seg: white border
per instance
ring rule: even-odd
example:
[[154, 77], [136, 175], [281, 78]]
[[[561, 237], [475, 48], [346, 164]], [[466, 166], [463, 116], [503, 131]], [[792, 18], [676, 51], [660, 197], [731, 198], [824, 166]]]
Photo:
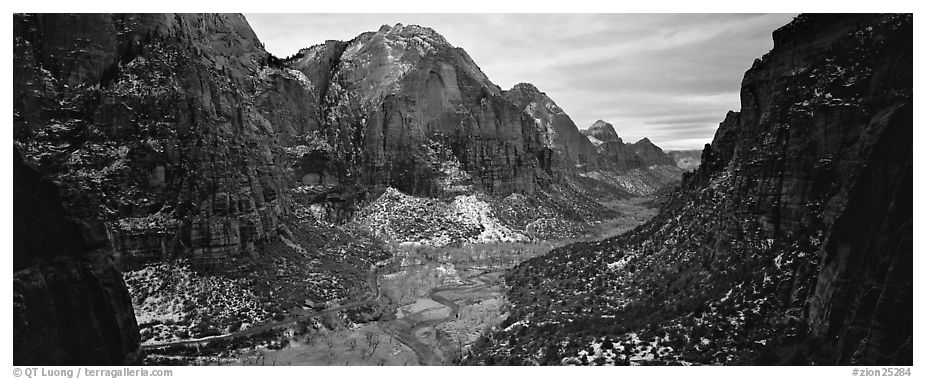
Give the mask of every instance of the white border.
[[[203, 12], [280, 13], [658, 13], [853, 12], [883, 12], [914, 13], [914, 20], [924, 2], [880, 0], [876, 1], [832, 2], [797, 0], [778, 0], [759, 3], [747, 1], [641, 1], [606, 3], [594, 0], [575, 0], [552, 2], [505, 2], [497, 0], [461, 0], [450, 3], [433, 0], [378, 0], [270, 2], [233, 0], [226, 1], [198, 2], [186, 0], [166, 0], [139, 2], [106, 0], [93, 2], [75, 1], [5, 2], [11, 11], [3, 22], [8, 31], [12, 31], [12, 12]], [[244, 367], [173, 367], [175, 378], [225, 377], [229, 378], [278, 377], [323, 378], [362, 377], [410, 377], [427, 376], [444, 379], [483, 377], [517, 378], [527, 376], [557, 378], [578, 375], [596, 378], [643, 378], [653, 376], [697, 378], [779, 378], [817, 377], [852, 378], [852, 367], [632, 367], [610, 368], [595, 367], [579, 368], [557, 367], [534, 368], [428, 367], [407, 368], [385, 367], [307, 367]], [[1, 211], [9, 216], [4, 220], [3, 236], [6, 246], [12, 246], [12, 166], [8, 162], [3, 169], [5, 184]], [[5, 138], [12, 142], [12, 77], [7, 75], [4, 79], [7, 89], [4, 95], [8, 107]], [[917, 117], [920, 101], [915, 99], [913, 145], [920, 146], [923, 142]], [[12, 73], [12, 38], [7, 38], [4, 63], [7, 72]], [[11, 315], [8, 311], [3, 314], [6, 327], [3, 332], [9, 348], [12, 340]], [[918, 195], [922, 177], [919, 172], [914, 173], [914, 193]], [[11, 350], [5, 357], [8, 373], [13, 373]], [[914, 300], [914, 320], [919, 320], [921, 302]], [[914, 197], [914, 219], [920, 210], [919, 195]], [[920, 327], [914, 324], [914, 340], [922, 341]], [[915, 41], [914, 62], [922, 62], [920, 51]], [[4, 263], [9, 271], [13, 263], [10, 250]], [[9, 278], [4, 284], [7, 295], [13, 291]], [[922, 40], [920, 31], [914, 26], [914, 41]], [[925, 369], [915, 365], [912, 370], [915, 376]], [[915, 293], [923, 293], [921, 284], [915, 284]], [[914, 88], [922, 81], [914, 75]], [[914, 240], [914, 252], [921, 252], [919, 246]], [[915, 349], [914, 362], [921, 361]], [[917, 164], [920, 158], [915, 152], [914, 160]], [[913, 231], [918, 236], [919, 227]], [[915, 262], [915, 274], [919, 265]]]

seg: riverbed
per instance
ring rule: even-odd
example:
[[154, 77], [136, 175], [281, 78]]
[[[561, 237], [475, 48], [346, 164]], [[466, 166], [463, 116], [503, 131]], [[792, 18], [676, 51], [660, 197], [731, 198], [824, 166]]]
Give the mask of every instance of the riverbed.
[[[507, 316], [507, 303], [502, 275], [520, 262], [548, 252], [555, 247], [572, 241], [556, 241], [539, 243], [501, 243], [472, 245], [452, 248], [409, 245], [392, 245], [393, 258], [376, 277], [380, 301], [387, 305], [388, 312], [377, 320], [363, 323], [339, 324], [335, 322], [321, 322], [321, 326], [304, 336], [292, 336], [292, 342], [282, 349], [256, 348], [242, 353], [234, 363], [244, 365], [445, 365], [455, 363], [482, 334], [501, 323]], [[607, 238], [627, 231], [656, 215], [646, 199], [632, 199], [604, 205], [620, 210], [622, 217], [599, 224], [597, 232], [586, 239]]]
[[504, 320], [506, 303], [501, 275], [520, 261], [540, 254], [548, 250], [548, 246], [523, 244], [505, 244], [500, 246], [484, 245], [438, 251], [432, 248], [411, 246], [397, 247], [391, 269], [379, 276], [378, 280], [382, 301], [392, 304], [391, 313], [374, 322], [347, 325], [331, 328], [322, 327], [303, 339], [295, 335], [289, 346], [278, 350], [259, 348], [246, 352], [239, 357], [237, 364], [278, 365], [433, 365], [450, 364], [484, 332]]

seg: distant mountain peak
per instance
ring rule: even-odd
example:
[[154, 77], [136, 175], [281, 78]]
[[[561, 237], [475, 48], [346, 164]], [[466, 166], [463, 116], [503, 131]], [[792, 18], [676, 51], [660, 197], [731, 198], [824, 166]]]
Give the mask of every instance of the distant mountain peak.
[[640, 145], [638, 144], [654, 145], [647, 137], [645, 137], [634, 143]]
[[588, 137], [591, 137], [604, 142], [619, 141], [620, 139], [612, 124], [599, 119], [592, 125], [588, 129], [582, 132]]
[[395, 26], [391, 26], [387, 24], [383, 24], [379, 29], [377, 32], [382, 33], [387, 33], [391, 31], [395, 28], [401, 28], [403, 25], [401, 23], [397, 23]]
[[409, 25], [405, 25], [401, 23], [397, 23], [393, 27], [385, 24], [380, 27], [376, 34], [381, 34], [391, 39], [413, 39], [416, 37], [432, 40], [427, 42], [448, 45], [450, 45], [448, 41], [440, 34], [432, 28], [413, 24]]
[[511, 91], [526, 91], [530, 92], [541, 93], [537, 87], [531, 83], [523, 82], [516, 84], [512, 87]]
[[[464, 50], [453, 46], [432, 28], [398, 23], [394, 25], [381, 25], [378, 30], [365, 32], [347, 41], [331, 41], [303, 49], [288, 63], [288, 67], [301, 71], [314, 83], [324, 90], [333, 70], [342, 73], [345, 83], [351, 84], [347, 91], [353, 91], [364, 108], [372, 106], [389, 94], [399, 91], [402, 82], [408, 75], [435, 67], [439, 70], [450, 70], [460, 76], [467, 76], [480, 84], [487, 93], [496, 94], [501, 91], [481, 70]], [[461, 95], [458, 91], [447, 94], [455, 99]], [[409, 85], [415, 86], [422, 83], [412, 81]], [[445, 74], [444, 80], [451, 79]]]

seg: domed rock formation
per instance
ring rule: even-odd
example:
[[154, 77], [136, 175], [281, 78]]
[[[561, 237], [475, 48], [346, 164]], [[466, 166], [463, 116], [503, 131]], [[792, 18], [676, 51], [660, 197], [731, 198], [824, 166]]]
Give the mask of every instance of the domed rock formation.
[[596, 146], [600, 146], [607, 142], [623, 142], [616, 132], [612, 124], [599, 119], [588, 128], [581, 132]]
[[412, 194], [435, 195], [441, 192], [438, 182], [446, 173], [440, 171], [441, 162], [434, 162], [432, 148], [449, 150], [452, 156], [483, 190], [493, 194], [532, 193], [549, 175], [551, 150], [545, 144], [533, 121], [504, 97], [500, 89], [486, 77], [465, 51], [454, 47], [430, 28], [399, 25], [384, 26], [375, 32], [367, 32], [348, 42], [330, 42], [303, 50], [292, 59], [286, 62], [287, 66], [304, 73], [317, 90], [319, 122], [326, 125], [326, 137], [335, 147], [335, 160], [345, 163], [338, 174], [345, 179], [366, 186], [392, 186]]
[[660, 148], [654, 144], [647, 138], [644, 138], [632, 144], [632, 150], [640, 159], [641, 164], [648, 166], [659, 165], [674, 165], [675, 162]]

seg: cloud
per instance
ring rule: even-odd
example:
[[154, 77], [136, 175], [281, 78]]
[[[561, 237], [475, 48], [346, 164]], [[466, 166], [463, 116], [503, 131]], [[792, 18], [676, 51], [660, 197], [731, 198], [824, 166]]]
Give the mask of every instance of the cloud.
[[646, 124], [653, 125], [666, 125], [670, 126], [674, 125], [693, 124], [698, 124], [711, 123], [717, 120], [717, 116], [712, 114], [706, 114], [702, 115], [682, 116], [676, 116], [658, 117], [646, 122]]
[[739, 110], [739, 88], [744, 73], [756, 59], [772, 48], [771, 32], [794, 18], [792, 14], [285, 14], [281, 15], [247, 14], [247, 18], [269, 51], [278, 56], [288, 56], [302, 48], [332, 39], [348, 40], [365, 31], [377, 30], [383, 24], [417, 24], [432, 27], [454, 45], [465, 49], [492, 81], [506, 89], [520, 82], [530, 82], [546, 93], [569, 114], [580, 128], [586, 128], [599, 118], [611, 122], [626, 141], [648, 137], [659, 146], [677, 148], [700, 148], [712, 138], [717, 126], [728, 110]]

